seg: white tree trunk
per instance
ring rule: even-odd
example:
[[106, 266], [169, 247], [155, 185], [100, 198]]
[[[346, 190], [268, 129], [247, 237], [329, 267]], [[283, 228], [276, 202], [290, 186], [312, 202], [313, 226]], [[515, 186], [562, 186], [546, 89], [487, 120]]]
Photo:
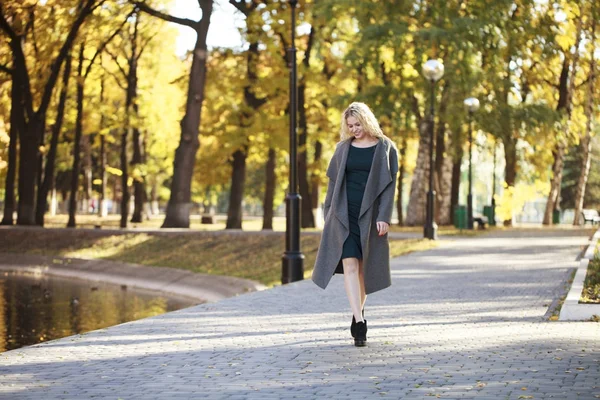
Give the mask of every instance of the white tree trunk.
[[424, 225], [425, 221], [426, 205], [426, 196], [428, 189], [429, 165], [429, 148], [430, 138], [427, 120], [423, 119], [419, 126], [420, 136], [416, 166], [413, 174], [409, 200], [407, 208], [405, 222], [407, 226], [411, 226]]
[[442, 177], [435, 175], [436, 190], [437, 194], [436, 199], [436, 222], [440, 225], [451, 225], [451, 200], [452, 178], [452, 174], [453, 162], [452, 157], [445, 157], [442, 166]]
[[55, 216], [57, 214], [58, 208], [58, 204], [57, 193], [55, 188], [53, 188], [51, 192], [50, 209], [49, 211], [51, 216]]
[[99, 201], [99, 216], [103, 218], [107, 216], [108, 214], [108, 212], [107, 201], [101, 198]]

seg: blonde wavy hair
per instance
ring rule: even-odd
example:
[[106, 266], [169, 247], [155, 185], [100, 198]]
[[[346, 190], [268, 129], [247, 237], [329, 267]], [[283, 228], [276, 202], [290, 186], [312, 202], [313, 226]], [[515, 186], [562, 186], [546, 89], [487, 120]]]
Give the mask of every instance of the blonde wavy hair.
[[341, 141], [347, 140], [354, 136], [350, 131], [348, 127], [347, 120], [349, 117], [353, 117], [357, 119], [361, 125], [362, 128], [370, 135], [375, 138], [382, 139], [386, 138], [382, 131], [376, 118], [371, 110], [366, 104], [359, 102], [352, 102], [342, 115], [340, 135]]

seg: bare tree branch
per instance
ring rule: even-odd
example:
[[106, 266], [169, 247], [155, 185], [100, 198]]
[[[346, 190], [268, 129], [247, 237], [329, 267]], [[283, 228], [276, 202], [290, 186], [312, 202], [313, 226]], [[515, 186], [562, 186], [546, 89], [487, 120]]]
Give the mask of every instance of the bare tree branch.
[[304, 53], [304, 58], [302, 62], [306, 67], [309, 67], [311, 53], [314, 41], [315, 31], [314, 25], [313, 27], [312, 25], [309, 34], [307, 43], [307, 47]]
[[260, 3], [261, 2], [253, 1], [249, 4], [244, 0], [229, 0], [229, 3], [232, 5], [239, 11], [247, 17], [253, 11], [257, 8]]
[[119, 69], [125, 79], [127, 79], [127, 74], [121, 65], [118, 60], [118, 57], [113, 54], [110, 50], [106, 49], [104, 51], [111, 56], [111, 57]]
[[590, 77], [589, 75], [586, 79], [579, 84], [575, 85], [575, 89], [578, 90], [585, 85], [590, 81]]
[[0, 71], [7, 73], [7, 74], [12, 75], [14, 72], [14, 70], [5, 65], [0, 64]]
[[120, 79], [114, 72], [106, 70], [106, 72], [112, 76], [115, 82], [122, 90], [126, 90], [125, 86], [121, 83]]
[[420, 112], [418, 99], [417, 98], [413, 92], [412, 97], [412, 107], [413, 113], [417, 118], [418, 121], [422, 120], [422, 116]]
[[183, 80], [188, 78], [188, 76], [187, 74], [183, 74], [168, 83], [170, 84], [170, 85], [179, 83], [179, 82], [183, 81]]
[[72, 25], [67, 37], [60, 50], [58, 55], [52, 65], [51, 72], [46, 84], [38, 112], [45, 113], [50, 103], [52, 92], [59, 74], [61, 66], [72, 46], [78, 33], [79, 29], [87, 17], [92, 13], [94, 9], [106, 0], [86, 0], [84, 5], [80, 9], [76, 18]]
[[[27, 72], [26, 64], [26, 60], [21, 47], [21, 39], [11, 27], [6, 18], [2, 7], [2, 3], [0, 3], [0, 28], [9, 36], [10, 40], [9, 45], [12, 51], [13, 65], [13, 69], [14, 73], [19, 73], [22, 79], [23, 91], [24, 107], [28, 118], [33, 115], [32, 98], [29, 76]], [[20, 69], [16, 67], [20, 65]]]
[[99, 2], [97, 3], [92, 7], [91, 12], [95, 11], [95, 10], [106, 2], [106, 0], [99, 0], [101, 1], [97, 1]]
[[39, 58], [39, 48], [37, 42], [37, 38], [35, 32], [35, 18], [34, 7], [30, 7], [30, 19], [27, 24], [26, 28], [26, 32], [27, 30], [31, 30], [31, 32], [33, 40], [33, 47], [37, 58]]
[[287, 42], [282, 32], [278, 32], [278, 37], [279, 35], [282, 44], [280, 52], [286, 64], [289, 64], [289, 59], [287, 49], [288, 47]]
[[126, 17], [123, 22], [107, 40], [102, 43], [100, 47], [98, 47], [94, 55], [90, 61], [88, 66], [83, 76], [87, 77], [89, 74], [97, 56], [102, 53], [108, 44], [118, 35], [129, 19], [133, 14], [136, 10], [132, 10]]
[[159, 32], [158, 31], [153, 34], [145, 41], [140, 45], [140, 50], [137, 56], [135, 57], [136, 61], [139, 61], [147, 45], [157, 36]]
[[195, 30], [197, 29], [198, 22], [185, 18], [181, 18], [170, 15], [154, 9], [149, 6], [144, 2], [133, 0], [129, 0], [141, 10], [151, 15], [162, 19], [169, 22], [173, 22], [182, 25], [187, 26]]
[[554, 88], [559, 89], [559, 85], [551, 81], [546, 78], [543, 78], [542, 80], [549, 85]]
[[2, 5], [2, 3], [0, 3], [0, 29], [1, 29], [8, 35], [10, 39], [14, 41], [18, 41], [18, 37], [14, 31], [12, 29], [5, 17], [4, 12]]

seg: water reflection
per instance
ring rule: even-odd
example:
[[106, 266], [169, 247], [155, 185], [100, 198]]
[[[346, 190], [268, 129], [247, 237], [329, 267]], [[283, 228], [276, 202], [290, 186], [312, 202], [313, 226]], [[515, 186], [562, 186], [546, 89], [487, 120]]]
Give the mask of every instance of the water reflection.
[[193, 305], [195, 303], [162, 297], [120, 286], [77, 280], [3, 272], [0, 278], [0, 352], [110, 326], [175, 310]]

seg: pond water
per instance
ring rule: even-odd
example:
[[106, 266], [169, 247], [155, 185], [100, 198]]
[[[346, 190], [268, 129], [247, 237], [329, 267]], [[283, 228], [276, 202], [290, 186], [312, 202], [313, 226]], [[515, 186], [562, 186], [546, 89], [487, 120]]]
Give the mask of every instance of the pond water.
[[134, 290], [127, 287], [73, 279], [66, 279], [40, 275], [21, 274], [3, 271], [0, 275], [0, 352], [106, 327], [134, 320], [165, 313], [197, 304], [196, 302], [159, 296], [148, 291]]

